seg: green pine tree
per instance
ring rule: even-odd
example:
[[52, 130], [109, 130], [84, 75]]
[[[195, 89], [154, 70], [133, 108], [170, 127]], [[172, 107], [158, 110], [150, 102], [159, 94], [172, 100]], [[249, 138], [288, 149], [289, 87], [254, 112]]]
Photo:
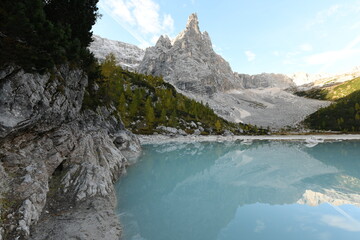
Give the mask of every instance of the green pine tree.
[[136, 94], [134, 95], [129, 107], [129, 114], [132, 119], [134, 119], [136, 117], [139, 110], [140, 103], [140, 99], [138, 98]]
[[125, 114], [126, 112], [126, 101], [124, 93], [122, 93], [119, 100], [118, 108], [117, 108], [122, 118], [123, 116], [123, 118], [127, 115]]
[[221, 128], [221, 123], [218, 119], [215, 123], [215, 128], [217, 132], [220, 132]]
[[360, 121], [360, 113], [358, 112], [355, 116], [355, 120], [358, 121]]
[[170, 116], [169, 123], [170, 126], [172, 127], [176, 127], [177, 123], [177, 114], [176, 110], [173, 110]]
[[110, 54], [106, 56], [104, 61], [101, 66], [101, 72], [105, 79], [109, 79], [114, 73], [118, 67], [116, 65], [116, 59], [114, 54], [112, 53], [110, 53]]
[[358, 103], [356, 103], [355, 106], [355, 110], [358, 111], [360, 110], [360, 104]]
[[145, 114], [147, 126], [150, 128], [152, 128], [155, 120], [154, 108], [153, 110], [152, 104], [151, 97], [149, 96], [146, 101], [145, 106]]
[[161, 113], [159, 121], [163, 124], [166, 122], [166, 110], [163, 108], [161, 111]]

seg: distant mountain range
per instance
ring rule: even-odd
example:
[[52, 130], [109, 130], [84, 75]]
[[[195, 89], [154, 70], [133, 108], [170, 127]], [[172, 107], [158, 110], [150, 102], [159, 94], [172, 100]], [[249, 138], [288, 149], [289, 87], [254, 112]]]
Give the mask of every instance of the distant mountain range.
[[347, 72], [334, 74], [325, 73], [317, 74], [310, 74], [302, 72], [299, 72], [288, 75], [287, 76], [293, 80], [295, 84], [301, 88], [302, 89], [308, 89], [314, 87], [320, 87], [324, 86], [343, 82], [351, 80], [355, 78], [360, 77], [360, 67], [354, 67], [354, 68]]

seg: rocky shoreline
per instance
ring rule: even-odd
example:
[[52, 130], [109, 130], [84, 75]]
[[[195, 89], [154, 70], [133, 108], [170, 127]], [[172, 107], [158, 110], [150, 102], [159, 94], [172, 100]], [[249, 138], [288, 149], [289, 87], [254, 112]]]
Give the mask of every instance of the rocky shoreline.
[[121, 227], [114, 210], [116, 202], [113, 185], [128, 164], [130, 158], [134, 158], [140, 151], [140, 144], [136, 137], [124, 128], [119, 116], [116, 115], [114, 109], [99, 106], [95, 111], [82, 109], [82, 102], [87, 82], [87, 76], [81, 71], [64, 66], [45, 75], [24, 73], [21, 69], [10, 68], [0, 73], [0, 178], [1, 183], [0, 194], [1, 216], [0, 239], [120, 239]]
[[326, 134], [298, 135], [245, 135], [235, 136], [209, 135], [207, 136], [193, 135], [137, 135], [137, 136], [141, 144], [159, 144], [175, 142], [181, 143], [188, 142], [230, 142], [235, 141], [248, 142], [255, 140], [262, 140], [285, 141], [299, 141], [307, 143], [320, 143], [326, 141], [332, 141], [355, 140], [360, 140], [360, 134]]

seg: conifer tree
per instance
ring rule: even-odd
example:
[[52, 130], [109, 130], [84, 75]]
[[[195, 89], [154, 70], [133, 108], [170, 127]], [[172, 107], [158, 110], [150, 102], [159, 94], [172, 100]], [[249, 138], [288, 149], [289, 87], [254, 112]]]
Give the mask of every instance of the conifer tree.
[[99, 15], [97, 6], [98, 0], [45, 0], [45, 5], [44, 10], [48, 19], [54, 23], [63, 27], [69, 26], [71, 30], [71, 38], [78, 40], [81, 47], [84, 48], [88, 47], [91, 41], [92, 34], [91, 29]]
[[101, 72], [103, 76], [107, 79], [109, 79], [114, 73], [118, 67], [116, 65], [116, 59], [114, 54], [112, 53], [110, 53], [110, 54], [106, 56], [104, 62], [102, 63]]
[[183, 111], [185, 111], [186, 107], [185, 109], [185, 105], [183, 97], [179, 94], [177, 96], [177, 109]]
[[357, 113], [355, 116], [355, 120], [359, 121], [360, 119], [360, 113]]
[[154, 110], [152, 106], [152, 104], [151, 97], [149, 96], [146, 101], [145, 105], [146, 121], [148, 127], [149, 125], [149, 128], [152, 128], [153, 126], [154, 120], [155, 122], [155, 117]]
[[220, 132], [221, 128], [221, 123], [218, 119], [215, 123], [215, 128], [217, 132]]
[[124, 118], [126, 114], [125, 115], [126, 111], [126, 101], [124, 93], [122, 93], [120, 97], [118, 106], [118, 110], [121, 116], [122, 117]]
[[132, 90], [131, 89], [131, 85], [128, 83], [126, 86], [126, 88], [125, 93], [128, 98], [132, 98], [133, 94]]
[[160, 119], [158, 120], [162, 123], [165, 123], [166, 121], [166, 110], [163, 108], [161, 112]]
[[87, 48], [91, 41], [92, 34], [91, 29], [98, 16], [96, 4], [99, 0], [2, 0], [0, 7], [0, 67], [5, 67], [12, 64], [22, 67], [26, 71], [30, 72], [34, 71], [43, 72], [50, 69], [56, 64], [61, 64], [66, 63], [70, 60], [90, 74], [93, 69], [94, 58]]
[[129, 107], [129, 113], [131, 118], [134, 118], [137, 114], [138, 113], [141, 99], [139, 97], [138, 90], [133, 96], [133, 98]]
[[173, 110], [170, 116], [169, 123], [170, 126], [172, 127], [176, 127], [177, 121], [177, 115], [176, 110]]

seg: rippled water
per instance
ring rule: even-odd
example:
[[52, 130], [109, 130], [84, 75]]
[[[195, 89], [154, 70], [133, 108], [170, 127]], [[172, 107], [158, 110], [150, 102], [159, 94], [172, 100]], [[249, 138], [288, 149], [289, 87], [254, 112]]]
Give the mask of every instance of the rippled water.
[[311, 148], [306, 147], [303, 143], [258, 141], [250, 145], [243, 145], [239, 142], [229, 143], [201, 143], [150, 145], [143, 146], [144, 152], [138, 163], [128, 169], [128, 174], [122, 177], [116, 185], [118, 198], [118, 213], [124, 229], [123, 239], [172, 240], [209, 240], [213, 239], [224, 240], [283, 239], [290, 240], [295, 239], [308, 240], [317, 239], [356, 240], [360, 239], [360, 142], [343, 142], [323, 143]]

